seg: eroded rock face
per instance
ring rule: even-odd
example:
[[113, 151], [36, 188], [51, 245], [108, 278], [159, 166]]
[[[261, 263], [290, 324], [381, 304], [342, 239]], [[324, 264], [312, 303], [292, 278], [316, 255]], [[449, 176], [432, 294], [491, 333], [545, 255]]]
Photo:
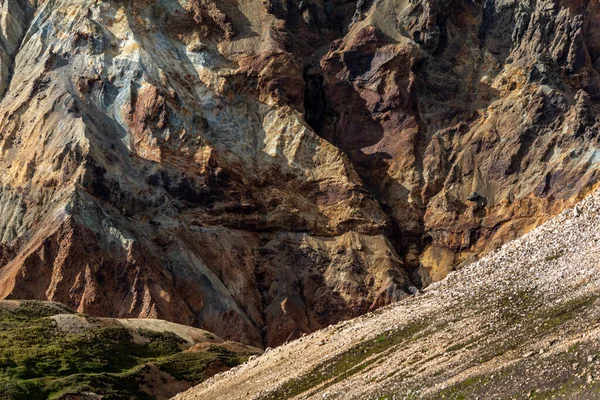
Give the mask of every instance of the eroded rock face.
[[597, 179], [598, 42], [596, 3], [421, 1], [284, 1], [136, 0], [128, 2], [56, 0], [34, 3], [7, 0], [1, 5], [0, 102], [1, 235], [0, 297], [57, 300], [90, 314], [123, 317], [157, 317], [204, 328], [228, 338], [256, 345], [273, 345], [406, 296], [409, 286], [443, 278], [450, 269], [530, 229], [594, 186]]
[[343, 153], [311, 130], [294, 104], [303, 102], [302, 67], [270, 37], [279, 23], [259, 1], [241, 8], [209, 2], [108, 2], [52, 1], [39, 5], [24, 37], [14, 34], [15, 71], [1, 107], [2, 155], [2, 235], [4, 264], [0, 270], [0, 297], [61, 300], [83, 312], [98, 315], [157, 317], [202, 327], [224, 336], [249, 343], [273, 345], [404, 296], [408, 278], [396, 250], [385, 234], [391, 221], [370, 194]]
[[450, 269], [532, 228], [596, 184], [598, 179], [598, 105], [600, 82], [598, 78], [598, 5], [584, 2], [440, 1], [390, 1], [374, 1], [362, 18], [353, 24], [344, 38], [333, 43], [329, 51], [314, 68], [313, 74], [319, 75], [326, 104], [315, 127], [320, 135], [344, 151], [375, 198], [383, 204], [402, 235], [400, 245], [410, 266], [417, 268], [424, 283], [444, 277]]

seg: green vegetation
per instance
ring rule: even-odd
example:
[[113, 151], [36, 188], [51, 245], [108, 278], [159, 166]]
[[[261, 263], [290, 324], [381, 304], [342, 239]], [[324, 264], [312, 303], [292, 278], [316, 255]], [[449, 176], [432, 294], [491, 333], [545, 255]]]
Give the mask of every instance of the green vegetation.
[[385, 356], [390, 350], [415, 337], [415, 335], [427, 326], [423, 323], [415, 323], [397, 330], [391, 330], [373, 339], [359, 343], [347, 351], [317, 366], [307, 374], [289, 381], [273, 392], [264, 397], [263, 400], [277, 400], [290, 398], [323, 384], [323, 388], [327, 387], [351, 376], [367, 368]]
[[[585, 309], [589, 308], [598, 299], [598, 295], [593, 294], [568, 300], [555, 305], [545, 306], [541, 300], [532, 298], [527, 292], [520, 292], [510, 298], [503, 299], [499, 304], [505, 308], [499, 308], [504, 320], [511, 324], [522, 323], [522, 329], [509, 338], [493, 343], [489, 343], [478, 361], [483, 363], [520, 347], [525, 340], [531, 340], [532, 334], [541, 334], [555, 329], [579, 316], [585, 315]], [[441, 398], [460, 399], [478, 397], [474, 394], [486, 393], [485, 385], [490, 381], [490, 376], [475, 376], [467, 379], [436, 394]], [[546, 389], [536, 389], [527, 395], [531, 398], [556, 398], [559, 394], [574, 393], [569, 391], [584, 388], [591, 394], [591, 386], [583, 382], [576, 382]], [[580, 345], [575, 343], [566, 353], [578, 353]], [[562, 362], [556, 362], [555, 365], [571, 365], [574, 359]], [[520, 373], [515, 371], [504, 371], [505, 375], [514, 376]]]
[[220, 362], [231, 368], [247, 361], [248, 355], [241, 355], [218, 346], [210, 346], [207, 352], [182, 352], [159, 360], [156, 364], [160, 369], [165, 371], [177, 379], [193, 382], [200, 382], [205, 378], [204, 373], [207, 368], [212, 364], [216, 362]]
[[578, 315], [581, 315], [582, 310], [587, 308], [593, 304], [598, 298], [598, 296], [594, 294], [578, 298], [575, 298], [561, 303], [547, 310], [541, 312], [539, 316], [542, 328], [547, 330], [563, 324]]
[[78, 334], [65, 333], [58, 330], [55, 322], [49, 316], [73, 312], [65, 308], [44, 302], [26, 301], [14, 310], [0, 309], [0, 399], [37, 399], [60, 398], [65, 395], [89, 391], [104, 395], [106, 399], [151, 399], [150, 395], [140, 390], [139, 383], [150, 362], [179, 380], [184, 380], [196, 384], [205, 378], [203, 373], [213, 362], [218, 361], [230, 367], [243, 362], [246, 356], [231, 352], [219, 346], [212, 346], [206, 352], [183, 353], [179, 345], [185, 341], [172, 332], [160, 332], [141, 329], [136, 332], [146, 340], [133, 342], [133, 333], [124, 327], [114, 326], [93, 328]]
[[[551, 362], [547, 364], [556, 366], [553, 370], [552, 374], [527, 377], [526, 370], [536, 370], [540, 365], [540, 361], [535, 358], [523, 358], [505, 366], [500, 370], [492, 370], [484, 374], [469, 377], [434, 394], [431, 398], [442, 399], [502, 398], [537, 399], [580, 398], [584, 399], [599, 398], [600, 390], [600, 382], [587, 380], [588, 374], [597, 374], [593, 365], [585, 374], [586, 368], [590, 368], [589, 364], [586, 360], [588, 356], [596, 354], [596, 349], [576, 343], [566, 351], [561, 351], [545, 356], [551, 358]], [[572, 370], [572, 365], [577, 365], [580, 373], [576, 370]]]
[[562, 250], [560, 251], [558, 251], [558, 252], [551, 255], [546, 256], [544, 260], [547, 262], [551, 261], [556, 260], [563, 256], [566, 253]]
[[540, 400], [544, 400], [562, 398], [598, 398], [600, 394], [600, 384], [596, 382], [587, 383], [587, 382], [575, 379], [571, 379], [558, 387], [554, 388], [534, 390], [530, 392], [529, 397], [531, 399]]
[[474, 376], [466, 379], [456, 384], [437, 393], [436, 396], [441, 399], [447, 399], [464, 400], [472, 397], [471, 394], [476, 392], [476, 390], [480, 389], [491, 380], [489, 376]]
[[530, 312], [542, 306], [541, 299], [533, 297], [530, 291], [526, 290], [521, 290], [516, 293], [508, 295], [500, 299], [495, 307], [500, 313], [502, 320], [507, 324], [512, 325], [523, 322], [525, 320], [530, 318]]
[[548, 307], [539, 299], [533, 298], [527, 291], [523, 291], [501, 300], [497, 306], [504, 322], [510, 325], [521, 324], [522, 328], [518, 332], [502, 341], [488, 344], [478, 361], [483, 363], [520, 347], [524, 340], [533, 334], [540, 335], [566, 323], [582, 313], [598, 299], [598, 295], [589, 295], [573, 299]]
[[472, 337], [465, 341], [459, 342], [453, 345], [449, 346], [446, 350], [447, 352], [451, 352], [460, 350], [464, 348], [468, 348], [471, 345], [478, 342], [480, 339], [480, 337]]

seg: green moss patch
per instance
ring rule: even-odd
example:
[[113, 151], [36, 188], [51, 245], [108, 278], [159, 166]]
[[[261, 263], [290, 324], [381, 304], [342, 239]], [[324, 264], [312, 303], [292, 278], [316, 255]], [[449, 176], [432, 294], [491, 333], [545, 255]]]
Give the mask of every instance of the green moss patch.
[[343, 353], [317, 366], [308, 373], [285, 383], [275, 391], [263, 397], [264, 400], [273, 400], [286, 399], [296, 396], [320, 385], [324, 384], [324, 388], [343, 380], [374, 364], [384, 356], [389, 351], [412, 338], [427, 326], [422, 323], [415, 323], [397, 330], [391, 330], [373, 339], [362, 342]]
[[97, 327], [78, 334], [62, 333], [56, 326], [56, 322], [49, 317], [53, 315], [73, 312], [61, 306], [43, 302], [25, 301], [16, 309], [0, 309], [0, 399], [26, 399], [30, 400], [60, 398], [68, 394], [78, 394], [86, 391], [102, 395], [107, 399], [151, 399], [151, 395], [140, 390], [139, 385], [143, 367], [152, 363], [178, 380], [183, 380], [195, 385], [205, 378], [204, 372], [216, 360], [230, 367], [237, 365], [245, 360], [248, 354], [236, 354], [216, 345], [203, 352], [182, 352], [180, 345], [185, 341], [174, 333], [141, 329], [135, 332], [145, 339], [143, 343], [134, 342], [134, 335], [125, 327]]
[[210, 346], [208, 350], [204, 352], [184, 352], [160, 359], [156, 364], [160, 369], [168, 373], [177, 379], [193, 382], [200, 382], [206, 378], [205, 373], [209, 366], [216, 362], [219, 362], [231, 368], [247, 361], [249, 354], [239, 354], [228, 350], [220, 346]]

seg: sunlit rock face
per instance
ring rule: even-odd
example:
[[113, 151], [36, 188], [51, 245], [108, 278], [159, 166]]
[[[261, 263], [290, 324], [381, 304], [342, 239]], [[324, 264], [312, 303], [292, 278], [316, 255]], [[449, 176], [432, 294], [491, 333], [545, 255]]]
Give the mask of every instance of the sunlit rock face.
[[168, 0], [146, 1], [4, 0], [0, 5], [0, 231], [0, 297], [58, 300], [89, 314], [122, 317], [156, 317], [204, 328], [224, 337], [256, 345], [271, 346], [407, 296], [408, 288], [444, 278], [448, 271], [529, 230], [595, 186], [600, 156], [597, 152], [600, 51], [599, 4], [592, 2], [424, 1]]
[[386, 233], [391, 227], [390, 219], [364, 185], [346, 156], [307, 126], [301, 110], [293, 106], [303, 101], [302, 65], [271, 37], [280, 22], [260, 3], [223, 7], [211, 2], [103, 2], [73, 0], [39, 3], [29, 21], [22, 14], [4, 13], [7, 47], [6, 68], [10, 85], [2, 101], [0, 118], [2, 163], [1, 228], [3, 265], [0, 271], [1, 297], [57, 299], [89, 314], [162, 318], [203, 327], [229, 338], [251, 343], [273, 345], [404, 296], [409, 282], [401, 259]]

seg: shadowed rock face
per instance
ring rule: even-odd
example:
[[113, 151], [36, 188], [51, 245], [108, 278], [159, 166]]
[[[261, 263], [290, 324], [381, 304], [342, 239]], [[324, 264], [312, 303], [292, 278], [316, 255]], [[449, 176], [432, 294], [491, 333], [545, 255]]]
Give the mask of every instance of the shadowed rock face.
[[208, 0], [110, 1], [49, 0], [41, 3], [7, 0], [0, 7], [0, 168], [0, 240], [0, 298], [56, 299], [89, 314], [123, 317], [158, 317], [207, 329], [223, 337], [256, 345], [273, 345], [407, 296], [407, 287], [442, 279], [450, 269], [525, 232], [596, 185], [600, 46], [597, 3], [420, 1], [212, 1]]

